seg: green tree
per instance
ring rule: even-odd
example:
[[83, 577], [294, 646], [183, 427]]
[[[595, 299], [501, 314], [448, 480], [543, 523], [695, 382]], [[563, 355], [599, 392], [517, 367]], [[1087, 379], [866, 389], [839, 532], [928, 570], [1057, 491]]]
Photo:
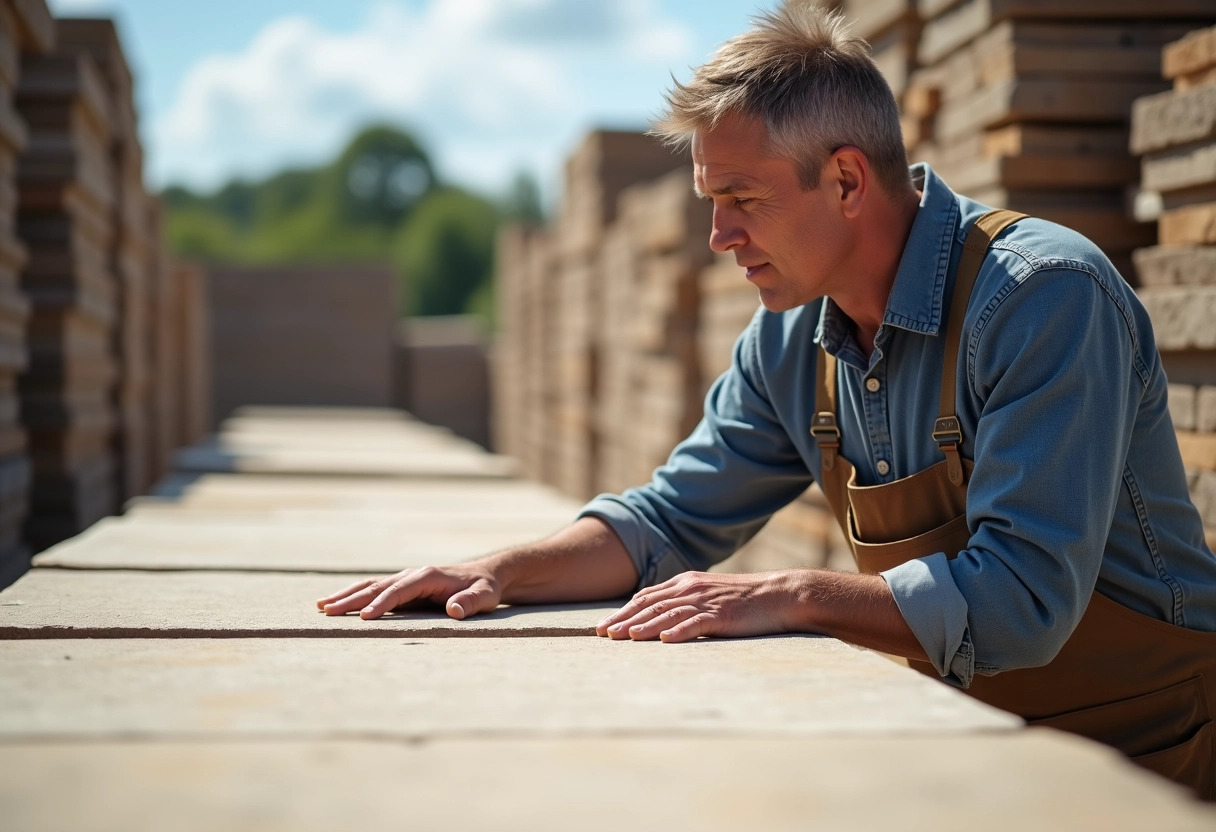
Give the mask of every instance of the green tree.
[[404, 281], [402, 297], [406, 299], [406, 313], [413, 315], [433, 315], [456, 314], [469, 311], [470, 302], [481, 288], [489, 285], [492, 278], [495, 238], [500, 216], [498, 208], [488, 200], [457, 188], [441, 188], [430, 194], [420, 203], [408, 222], [402, 226], [394, 247], [394, 261]]

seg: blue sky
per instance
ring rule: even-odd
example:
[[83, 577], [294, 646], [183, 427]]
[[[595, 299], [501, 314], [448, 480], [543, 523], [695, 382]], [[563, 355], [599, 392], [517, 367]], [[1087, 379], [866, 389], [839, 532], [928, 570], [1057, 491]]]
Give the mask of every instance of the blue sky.
[[491, 192], [501, 189], [521, 168], [534, 172], [550, 196], [556, 191], [563, 159], [586, 131], [596, 126], [641, 128], [657, 109], [672, 73], [683, 79], [723, 41], [745, 28], [751, 15], [773, 5], [772, 0], [239, 0], [48, 0], [56, 16], [114, 16], [134, 71], [150, 185], [178, 183], [209, 190], [236, 176], [262, 176], [288, 166], [315, 163], [331, 157], [360, 126], [377, 120], [409, 128], [424, 141], [444, 178]]

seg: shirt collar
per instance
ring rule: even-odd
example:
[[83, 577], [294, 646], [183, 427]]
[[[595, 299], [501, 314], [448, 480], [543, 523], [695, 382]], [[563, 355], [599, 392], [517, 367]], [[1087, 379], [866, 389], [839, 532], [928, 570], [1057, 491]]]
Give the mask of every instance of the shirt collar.
[[[941, 326], [944, 295], [949, 269], [950, 258], [960, 214], [958, 198], [928, 164], [919, 163], [911, 167], [912, 180], [922, 196], [894, 281], [884, 317], [884, 324], [924, 334], [937, 335]], [[829, 297], [824, 299], [815, 339], [834, 355], [848, 342], [848, 318]]]

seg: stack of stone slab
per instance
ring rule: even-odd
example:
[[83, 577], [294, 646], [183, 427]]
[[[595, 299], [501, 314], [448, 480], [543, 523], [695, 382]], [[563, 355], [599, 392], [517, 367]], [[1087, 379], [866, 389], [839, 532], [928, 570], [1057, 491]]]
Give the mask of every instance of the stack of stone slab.
[[604, 254], [606, 271], [604, 329], [602, 335], [602, 394], [598, 403], [598, 424], [605, 453], [615, 459], [598, 484], [601, 490], [616, 490], [645, 482], [701, 418], [703, 386], [698, 350], [699, 308], [699, 278], [712, 257], [707, 245], [712, 214], [711, 205], [695, 196], [687, 169], [678, 169], [652, 182], [632, 186], [621, 195], [620, 221]]
[[[526, 260], [529, 230], [524, 226], [512, 223], [501, 227], [496, 238], [495, 253], [496, 272], [494, 281], [496, 328], [491, 356], [490, 391], [493, 418], [491, 422], [491, 444], [496, 451], [519, 460], [524, 468], [525, 429], [528, 403], [524, 393], [528, 372], [527, 363], [528, 355], [523, 343], [528, 310], [524, 289], [527, 276]], [[397, 398], [401, 400], [403, 382], [398, 381]]]
[[917, 0], [846, 0], [839, 9], [849, 21], [851, 33], [866, 40], [870, 45], [872, 57], [889, 84], [897, 102], [901, 103], [910, 78], [917, 65], [917, 49], [920, 32], [920, 20]]
[[114, 435], [118, 495], [123, 500], [144, 492], [159, 472], [154, 472], [150, 418], [151, 384], [151, 340], [149, 283], [156, 256], [155, 241], [148, 236], [147, 195], [142, 179], [143, 161], [134, 98], [134, 82], [112, 19], [61, 19], [57, 21], [59, 49], [90, 55], [101, 71], [109, 93], [110, 152], [115, 180], [115, 195], [112, 209], [114, 234], [108, 257], [116, 282], [114, 347], [118, 372], [115, 394], [117, 425]]
[[910, 82], [905, 110], [913, 161], [928, 161], [954, 190], [995, 207], [1006, 207], [1065, 224], [1087, 236], [1103, 249], [1125, 275], [1131, 275], [1130, 251], [1153, 242], [1154, 228], [1131, 217], [1126, 206], [1128, 190], [1135, 185], [1139, 172], [1125, 145], [1132, 101], [1164, 89], [1157, 66], [1161, 46], [1216, 15], [1210, 0], [1161, 0], [1157, 2], [1070, 0], [920, 0], [919, 11], [923, 23], [917, 53], [919, 66]]
[[26, 335], [31, 306], [19, 283], [21, 272], [28, 262], [27, 248], [18, 239], [16, 172], [19, 158], [29, 145], [29, 129], [15, 105], [15, 95], [21, 76], [21, 54], [47, 52], [54, 42], [54, 24], [49, 12], [42, 2], [0, 2], [0, 586], [28, 566], [28, 551], [22, 541], [22, 530], [27, 516], [31, 468], [26, 431], [21, 422], [17, 378], [29, 365]]
[[[598, 343], [603, 286], [615, 278], [600, 271], [600, 253], [608, 227], [616, 220], [618, 199], [625, 188], [657, 177], [685, 164], [682, 158], [644, 134], [621, 131], [592, 131], [567, 161], [563, 203], [560, 210], [555, 243], [558, 271], [553, 319], [556, 408], [553, 414], [554, 469], [552, 481], [562, 492], [589, 497], [595, 490], [594, 473], [597, 467], [595, 420], [598, 355], [611, 346]], [[691, 190], [685, 174], [684, 188]]]
[[556, 260], [552, 234], [548, 229], [507, 226], [497, 240], [495, 285], [498, 326], [492, 357], [493, 449], [517, 459], [524, 475], [540, 482], [552, 482], [554, 465], [550, 457], [556, 389], [552, 371], [555, 339], [552, 325], [557, 308], [554, 289], [557, 283]]
[[1210, 541], [1216, 544], [1216, 31], [1215, 27], [1196, 31], [1164, 48], [1162, 63], [1165, 76], [1173, 82], [1173, 90], [1135, 102], [1131, 144], [1133, 152], [1143, 155], [1143, 190], [1160, 195], [1159, 246], [1137, 250], [1135, 257], [1140, 283], [1140, 296], [1153, 320], [1157, 341], [1170, 382], [1169, 403], [1192, 488], [1192, 495], [1203, 516]]
[[30, 127], [30, 145], [18, 164], [18, 232], [31, 254], [22, 276], [22, 287], [34, 307], [29, 328], [30, 367], [20, 381], [23, 420], [30, 433], [34, 464], [30, 519], [26, 527], [28, 540], [36, 550], [71, 536], [117, 508], [119, 500], [114, 449], [116, 359], [117, 285], [112, 255], [115, 236], [116, 175], [112, 152], [113, 104], [107, 80], [91, 56], [63, 45], [46, 55], [24, 56], [17, 94], [17, 108]]

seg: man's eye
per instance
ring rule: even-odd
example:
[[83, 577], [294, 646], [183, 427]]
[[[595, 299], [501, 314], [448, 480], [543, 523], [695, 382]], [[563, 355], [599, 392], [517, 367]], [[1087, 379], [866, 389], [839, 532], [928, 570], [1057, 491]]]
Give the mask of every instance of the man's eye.
[[739, 198], [734, 198], [734, 203], [736, 207], [742, 207], [751, 203], [754, 201], [753, 198]]

